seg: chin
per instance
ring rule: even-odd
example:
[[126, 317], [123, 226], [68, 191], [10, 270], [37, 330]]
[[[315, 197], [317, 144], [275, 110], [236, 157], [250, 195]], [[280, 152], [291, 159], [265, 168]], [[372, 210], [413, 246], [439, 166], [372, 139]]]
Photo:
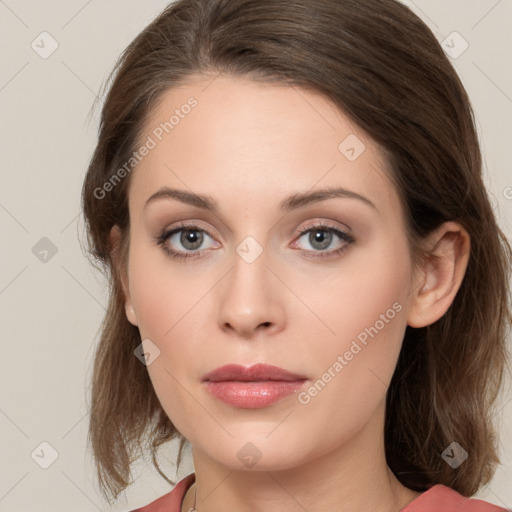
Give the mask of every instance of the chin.
[[266, 428], [264, 434], [250, 434], [246, 432], [237, 435], [233, 432], [234, 437], [223, 441], [219, 440], [212, 440], [211, 436], [205, 442], [206, 452], [210, 458], [223, 466], [235, 471], [245, 470], [250, 471], [276, 471], [287, 470], [299, 466], [308, 460], [307, 454], [300, 451], [304, 448], [304, 440], [298, 436], [294, 440], [286, 439], [286, 435], [267, 435], [271, 429]]

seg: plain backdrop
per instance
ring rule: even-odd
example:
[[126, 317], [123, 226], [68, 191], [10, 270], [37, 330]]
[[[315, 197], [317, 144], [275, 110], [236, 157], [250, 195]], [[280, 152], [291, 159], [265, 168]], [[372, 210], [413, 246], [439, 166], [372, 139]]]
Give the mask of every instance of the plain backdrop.
[[[150, 502], [171, 488], [144, 459], [134, 469], [135, 483], [111, 510], [99, 495], [86, 439], [88, 422], [87, 401], [92, 358], [107, 299], [104, 278], [85, 259], [78, 241], [84, 237], [79, 200], [84, 173], [95, 144], [99, 110], [91, 111], [92, 103], [120, 53], [141, 29], [168, 3], [163, 0], [46, 0], [0, 0], [0, 217], [2, 240], [0, 275], [0, 324], [2, 345], [0, 407], [0, 512], [64, 512], [125, 511]], [[495, 211], [508, 237], [512, 232], [512, 180], [510, 151], [512, 116], [512, 75], [509, 57], [512, 49], [512, 0], [416, 0], [405, 2], [431, 27], [439, 41], [448, 41], [453, 62], [473, 102], [484, 156], [486, 179]], [[476, 495], [512, 509], [512, 396], [508, 380], [501, 398], [501, 464], [492, 482]], [[177, 475], [174, 467], [175, 446], [169, 446], [162, 459], [163, 468], [173, 478], [182, 478], [193, 470], [189, 454]]]

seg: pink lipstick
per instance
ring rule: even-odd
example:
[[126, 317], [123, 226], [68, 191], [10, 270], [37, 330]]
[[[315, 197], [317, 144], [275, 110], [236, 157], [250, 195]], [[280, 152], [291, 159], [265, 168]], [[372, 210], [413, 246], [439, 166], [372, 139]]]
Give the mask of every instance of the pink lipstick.
[[230, 364], [218, 368], [204, 375], [202, 379], [207, 389], [211, 394], [224, 402], [237, 407], [246, 408], [261, 408], [272, 404], [304, 387], [308, 377], [296, 374], [275, 366], [264, 364], [258, 364], [248, 367], [235, 364]]

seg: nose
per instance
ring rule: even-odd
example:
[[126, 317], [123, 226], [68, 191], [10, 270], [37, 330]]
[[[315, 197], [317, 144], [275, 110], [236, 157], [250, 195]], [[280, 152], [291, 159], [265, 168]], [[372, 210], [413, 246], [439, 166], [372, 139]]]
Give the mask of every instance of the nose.
[[219, 290], [218, 301], [219, 306], [218, 315], [219, 327], [223, 330], [244, 338], [254, 338], [261, 335], [268, 336], [283, 330], [285, 322], [284, 289], [283, 283], [275, 276], [275, 269], [269, 269], [267, 255], [264, 250], [253, 262], [235, 253], [233, 260], [233, 267], [226, 277]]

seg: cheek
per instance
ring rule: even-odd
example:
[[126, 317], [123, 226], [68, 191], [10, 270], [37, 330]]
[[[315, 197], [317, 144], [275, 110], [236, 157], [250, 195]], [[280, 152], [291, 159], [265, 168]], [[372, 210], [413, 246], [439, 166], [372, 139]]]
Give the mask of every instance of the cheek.
[[[387, 339], [388, 344], [400, 345], [406, 322], [405, 314], [412, 271], [406, 242], [401, 236], [383, 235], [374, 238], [363, 247], [348, 254], [337, 267], [327, 271], [319, 266], [308, 270], [306, 279], [295, 280], [297, 284], [294, 289], [304, 300], [319, 321], [314, 320], [313, 324], [323, 332], [323, 346], [329, 347], [328, 354], [350, 347], [350, 342], [360, 334], [364, 339], [364, 333], [376, 324], [379, 332], [378, 337]], [[296, 322], [301, 322], [297, 316]]]
[[157, 361], [161, 367], [165, 362], [165, 368], [174, 375], [186, 372], [191, 365], [190, 361], [197, 358], [198, 344], [205, 332], [211, 332], [211, 317], [205, 309], [207, 302], [205, 295], [213, 285], [196, 272], [192, 274], [185, 265], [173, 262], [164, 254], [160, 254], [160, 249], [140, 244], [134, 246], [130, 254], [129, 271], [130, 294], [142, 340], [149, 339], [156, 344], [162, 357]]
[[130, 294], [142, 337], [157, 340], [163, 340], [170, 335], [174, 326], [187, 313], [187, 304], [194, 294], [191, 290], [191, 284], [177, 271], [171, 274], [169, 263], [159, 249], [140, 242], [134, 237], [134, 243], [130, 249], [129, 272]]
[[[330, 330], [322, 326], [324, 334], [321, 340], [323, 350], [315, 352], [313, 360], [317, 364], [318, 391], [310, 390], [319, 399], [311, 397], [312, 410], [318, 408], [318, 414], [327, 402], [343, 405], [342, 422], [347, 420], [347, 412], [352, 410], [355, 415], [367, 415], [383, 398], [395, 368], [406, 326], [406, 316], [411, 268], [406, 243], [402, 238], [396, 238], [394, 243], [389, 243], [387, 238], [376, 239], [364, 250], [356, 252], [340, 266], [340, 271], [329, 275], [323, 282], [323, 287], [312, 288], [313, 278], [309, 279], [300, 292], [312, 300], [308, 304]], [[360, 400], [364, 395], [364, 405]], [[310, 396], [304, 396], [306, 402]]]
[[198, 326], [194, 308], [199, 306], [198, 302], [205, 291], [193, 287], [191, 280], [178, 271], [171, 272], [169, 264], [154, 250], [136, 247], [130, 255], [130, 264], [129, 273], [131, 298], [136, 313], [141, 339], [150, 339], [159, 350], [158, 356], [147, 368], [155, 392], [164, 410], [176, 428], [182, 432], [190, 432], [190, 425], [201, 419], [202, 412], [195, 401], [190, 399], [190, 395], [185, 389], [191, 389], [190, 381], [198, 351], [194, 338], [197, 330], [205, 330], [204, 326]]

